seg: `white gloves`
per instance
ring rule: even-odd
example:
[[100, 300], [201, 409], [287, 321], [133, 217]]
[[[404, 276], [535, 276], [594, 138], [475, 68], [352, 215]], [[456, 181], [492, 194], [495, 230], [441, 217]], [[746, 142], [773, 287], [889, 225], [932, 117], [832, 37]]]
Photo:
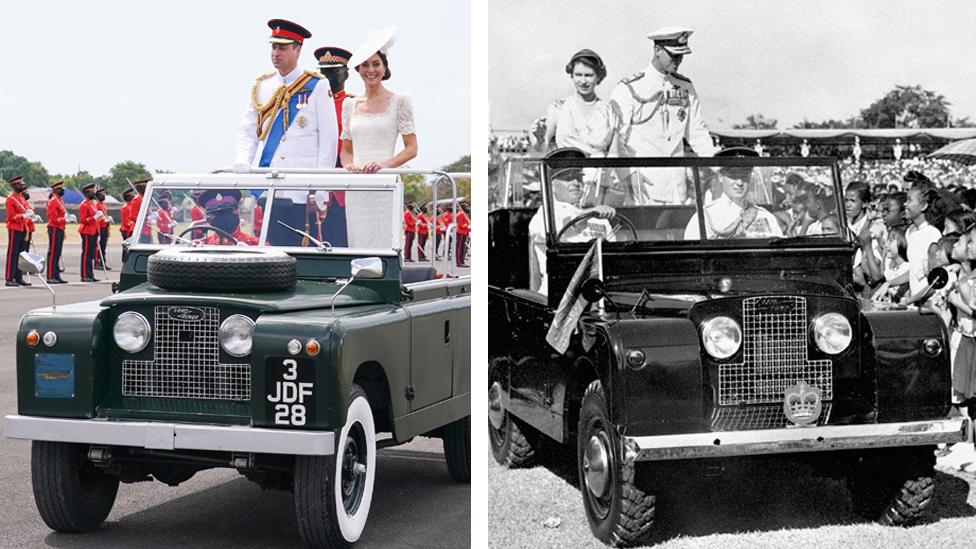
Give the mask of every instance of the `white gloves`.
[[236, 246], [248, 246], [248, 244], [242, 241], [237, 241]]
[[35, 214], [36, 213], [32, 210], [25, 210], [24, 214], [22, 215], [26, 218], [33, 218]]
[[40, 215], [36, 215], [36, 213], [33, 217], [33, 221], [36, 223], [42, 223], [43, 221], [42, 217]]
[[66, 217], [66, 222], [69, 223], [75, 223], [77, 222], [77, 218], [75, 214], [67, 214]]
[[94, 215], [94, 219], [99, 220], [103, 217], [104, 217], [104, 213], [101, 211], [96, 211]]
[[108, 216], [107, 217], [108, 223], [110, 223], [110, 224], [115, 222], [113, 217], [110, 215]]
[[150, 212], [147, 217], [150, 221], [154, 222], [158, 221], [159, 217], [157, 213], [155, 212]]
[[246, 163], [235, 163], [233, 166], [234, 173], [239, 173], [244, 174], [249, 173], [250, 169], [250, 165]]

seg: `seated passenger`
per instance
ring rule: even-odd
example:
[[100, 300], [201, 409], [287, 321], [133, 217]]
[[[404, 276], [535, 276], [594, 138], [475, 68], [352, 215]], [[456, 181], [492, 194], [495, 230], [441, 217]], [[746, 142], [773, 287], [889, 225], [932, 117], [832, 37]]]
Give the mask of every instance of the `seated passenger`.
[[[782, 236], [782, 229], [776, 217], [765, 209], [749, 202], [747, 197], [754, 167], [745, 167], [724, 167], [717, 169], [717, 175], [721, 183], [722, 195], [704, 205], [706, 236], [711, 239], [720, 238], [757, 238]], [[693, 240], [700, 238], [699, 219], [697, 213], [690, 218], [683, 238]], [[745, 148], [731, 148], [719, 152], [716, 156], [758, 156], [754, 150]]]
[[[569, 221], [588, 212], [596, 213], [596, 218], [576, 224], [567, 230], [561, 237], [560, 242], [586, 242], [600, 236], [612, 240], [612, 228], [607, 220], [617, 214], [611, 206], [600, 205], [588, 208], [581, 207], [579, 204], [583, 198], [583, 171], [578, 168], [567, 168], [550, 173], [550, 180], [553, 202], [552, 206], [555, 220], [555, 229], [557, 233], [564, 228]], [[540, 207], [529, 222], [530, 260], [536, 262], [538, 275], [530, 283], [530, 288], [544, 294], [547, 292], [545, 209]], [[576, 148], [564, 148], [552, 151], [546, 158], [586, 158], [583, 152]]]
[[[201, 193], [198, 198], [198, 203], [206, 210], [206, 224], [224, 231], [232, 236], [239, 243], [250, 245], [258, 245], [259, 239], [241, 231], [241, 220], [238, 207], [241, 200], [241, 192], [236, 190], [208, 190]], [[201, 230], [208, 233], [203, 243], [207, 245], [233, 245], [234, 243], [222, 234], [211, 230]]]

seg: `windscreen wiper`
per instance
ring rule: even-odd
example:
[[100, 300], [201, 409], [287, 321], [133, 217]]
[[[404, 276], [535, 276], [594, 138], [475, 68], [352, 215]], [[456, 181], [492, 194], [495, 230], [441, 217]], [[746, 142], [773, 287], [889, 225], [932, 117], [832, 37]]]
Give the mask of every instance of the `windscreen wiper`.
[[326, 241], [319, 241], [306, 232], [290, 226], [280, 220], [276, 220], [276, 222], [295, 233], [308, 239], [315, 244], [318, 250], [325, 252], [332, 252], [332, 245]]

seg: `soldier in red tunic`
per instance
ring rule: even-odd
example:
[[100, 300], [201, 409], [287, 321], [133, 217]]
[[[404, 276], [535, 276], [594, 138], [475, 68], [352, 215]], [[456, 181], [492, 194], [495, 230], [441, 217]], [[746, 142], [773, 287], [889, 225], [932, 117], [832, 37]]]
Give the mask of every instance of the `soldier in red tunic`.
[[99, 231], [99, 220], [105, 215], [96, 207], [95, 192], [95, 183], [88, 183], [81, 188], [85, 198], [79, 208], [79, 232], [82, 238], [81, 275], [81, 282], [98, 282], [94, 277], [94, 260], [98, 252], [97, 243]]
[[[33, 242], [33, 235], [36, 229], [35, 224], [35, 220], [40, 223], [40, 217], [36, 213], [35, 216], [31, 218], [25, 218], [25, 230], [26, 234], [24, 246], [24, 250], [28, 251], [31, 250]], [[25, 189], [21, 194], [24, 202], [27, 206], [27, 208], [33, 211], [33, 207], [30, 200], [30, 193]]]
[[104, 214], [99, 220], [99, 229], [98, 242], [99, 252], [96, 256], [95, 261], [95, 269], [111, 270], [107, 263], [107, 246], [109, 238], [109, 226], [114, 220], [109, 214], [107, 206], [105, 203], [107, 189], [104, 187], [97, 187], [95, 193], [96, 200], [95, 207]]
[[[137, 221], [146, 187], [151, 178], [146, 177], [132, 182], [138, 194], [135, 196], [130, 204], [130, 215], [133, 220], [133, 224]], [[143, 223], [138, 243], [151, 243], [152, 239], [152, 226], [147, 213], [147, 218]]]
[[466, 267], [464, 260], [467, 254], [468, 248], [468, 239], [470, 232], [470, 220], [463, 205], [458, 205], [458, 212], [455, 220], [457, 224], [457, 242], [455, 258], [457, 267]]
[[62, 197], [64, 193], [64, 181], [59, 181], [51, 185], [51, 193], [47, 205], [48, 224], [47, 229], [49, 248], [47, 256], [47, 283], [67, 283], [61, 277], [60, 264], [67, 220], [67, 216]]
[[[207, 219], [207, 224], [229, 234], [237, 242], [253, 246], [259, 244], [259, 239], [242, 231], [240, 227], [241, 220], [238, 208], [242, 196], [240, 192], [235, 190], [208, 190], [199, 195], [197, 202], [205, 208]], [[211, 231], [203, 243], [209, 245], [234, 245], [235, 243], [224, 234]]]
[[[345, 49], [333, 46], [324, 46], [315, 50], [314, 55], [319, 61], [319, 70], [329, 82], [335, 107], [338, 131], [338, 135], [342, 135], [342, 105], [347, 98], [352, 96], [345, 91], [344, 86], [349, 74], [347, 65], [352, 53]], [[345, 208], [345, 191], [332, 191], [329, 195], [327, 214], [322, 225], [322, 238], [336, 247], [348, 247], [348, 239]], [[341, 167], [341, 161], [340, 157], [342, 142], [340, 138], [337, 149], [336, 167]]]
[[12, 191], [5, 201], [6, 215], [6, 224], [8, 231], [8, 241], [5, 270], [6, 286], [31, 286], [28, 282], [24, 281], [23, 276], [18, 266], [18, 258], [20, 253], [26, 250], [25, 244], [26, 240], [26, 220], [35, 215], [23, 198], [20, 193], [28, 187], [21, 176], [16, 176], [8, 182]]
[[418, 243], [418, 261], [427, 261], [427, 257], [425, 251], [430, 229], [430, 220], [426, 215], [426, 207], [419, 207], [416, 217], [416, 228]]
[[134, 225], [138, 214], [137, 210], [133, 211], [132, 205], [134, 201], [135, 192], [131, 187], [123, 191], [122, 197], [125, 203], [121, 208], [120, 232], [124, 239], [128, 240], [132, 235], [134, 229]]
[[415, 234], [416, 234], [416, 221], [412, 212], [413, 204], [411, 203], [406, 206], [404, 210], [404, 221], [403, 226], [405, 237], [404, 260], [408, 262], [412, 262], [412, 252]]

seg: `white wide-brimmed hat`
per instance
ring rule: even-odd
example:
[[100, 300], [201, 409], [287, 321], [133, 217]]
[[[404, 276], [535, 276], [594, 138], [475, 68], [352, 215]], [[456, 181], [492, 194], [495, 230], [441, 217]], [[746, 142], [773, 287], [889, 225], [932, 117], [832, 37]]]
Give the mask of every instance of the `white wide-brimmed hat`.
[[387, 54], [390, 47], [394, 44], [395, 40], [396, 26], [391, 26], [380, 30], [371, 31], [367, 39], [355, 52], [349, 60], [348, 66], [354, 68], [363, 63], [367, 59], [377, 53]]

